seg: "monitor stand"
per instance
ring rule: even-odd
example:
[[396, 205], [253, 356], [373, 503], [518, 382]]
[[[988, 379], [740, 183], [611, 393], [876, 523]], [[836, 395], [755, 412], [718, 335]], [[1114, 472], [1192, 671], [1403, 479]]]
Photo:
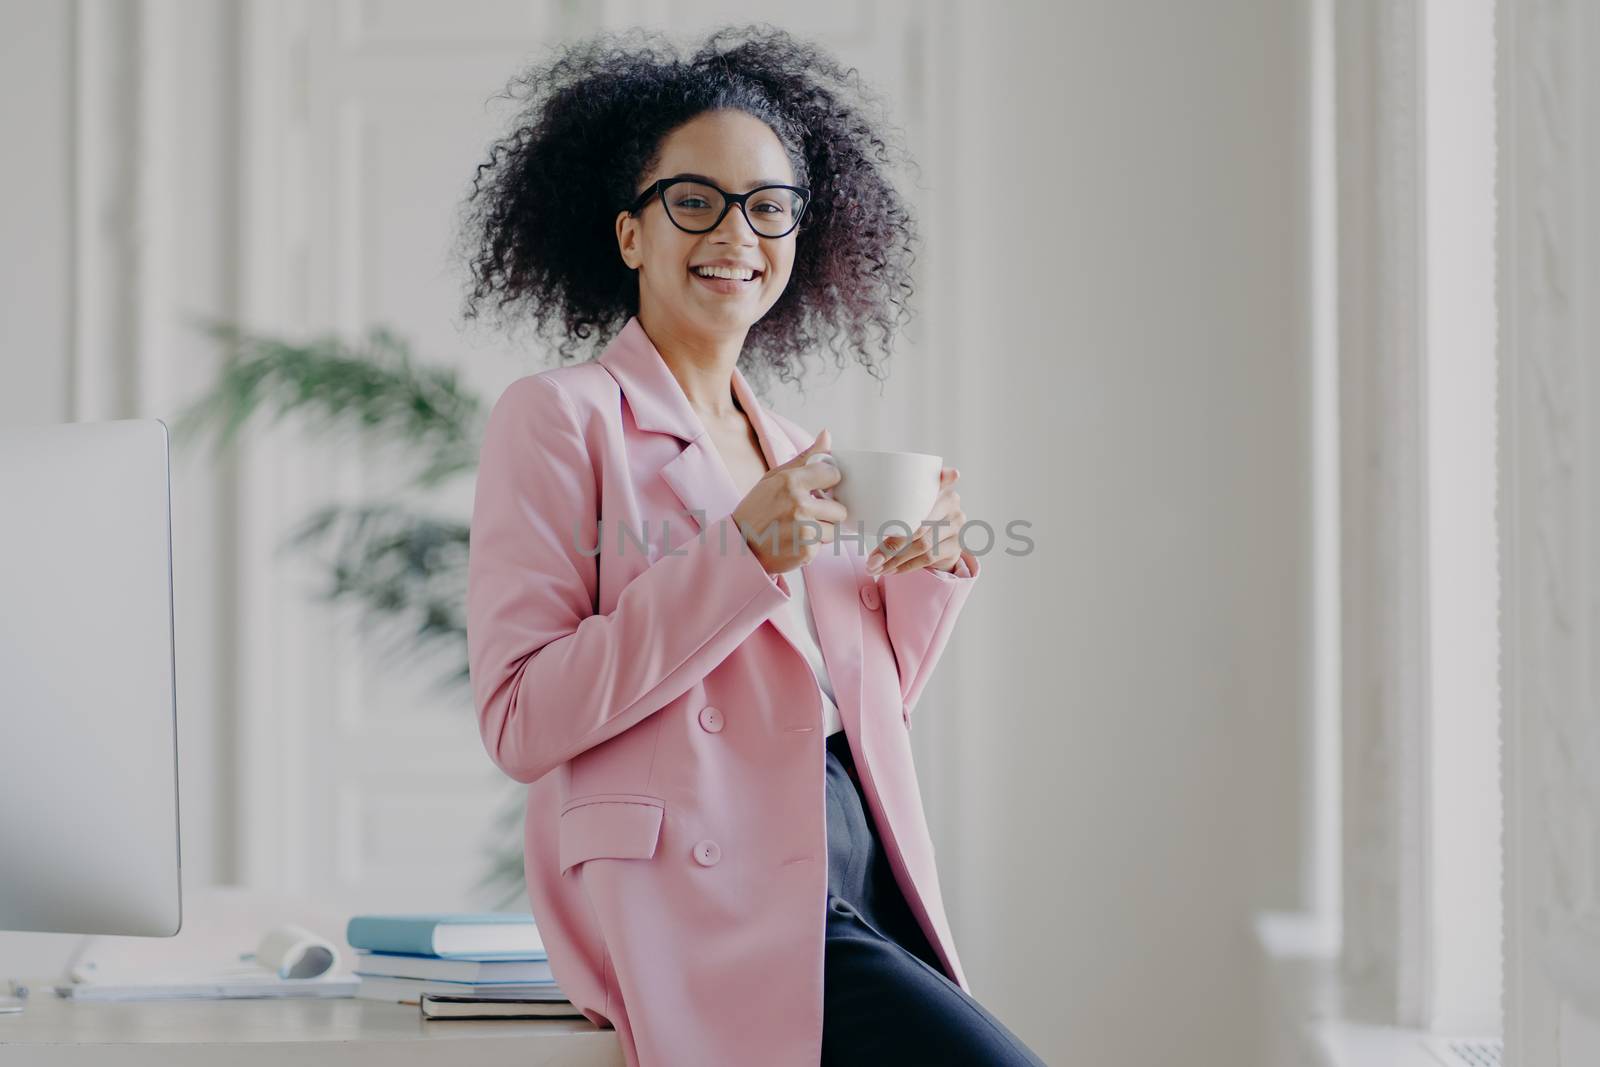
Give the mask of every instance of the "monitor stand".
[[3, 976], [4, 972], [0, 972], [0, 1019], [13, 1014], [21, 1013], [27, 1004], [26, 996], [31, 990], [22, 988], [22, 996], [8, 995], [17, 991], [19, 983]]

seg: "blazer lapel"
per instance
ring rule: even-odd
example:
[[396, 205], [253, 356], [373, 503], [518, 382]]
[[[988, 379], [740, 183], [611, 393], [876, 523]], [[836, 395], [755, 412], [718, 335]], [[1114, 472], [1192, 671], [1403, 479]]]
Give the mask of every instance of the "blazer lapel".
[[628, 322], [597, 359], [618, 381], [636, 425], [644, 431], [672, 434], [686, 443], [684, 448], [661, 468], [659, 474], [668, 483], [685, 511], [702, 531], [712, 522], [730, 513], [742, 498], [704, 426], [635, 315]]
[[[686, 442], [681, 452], [662, 466], [659, 473], [700, 531], [731, 512], [743, 498], [718, 450], [669, 369], [635, 315], [597, 359], [619, 383], [638, 428], [673, 435]], [[806, 586], [820, 635], [824, 631], [824, 619], [846, 614], [823, 601], [837, 599], [847, 583], [851, 618], [829, 624], [834, 631], [852, 623], [856, 632], [847, 636], [822, 636], [822, 652], [844, 716], [846, 706], [859, 706], [859, 619], [854, 610], [855, 589], [850, 555], [832, 556], [832, 546], [825, 545], [807, 568], [812, 581]], [[735, 368], [732, 376], [735, 395], [753, 425], [769, 469], [789, 460], [800, 450], [766, 414], [743, 375]], [[807, 637], [794, 613], [786, 608], [773, 613], [767, 620], [798, 650]], [[786, 593], [792, 593], [791, 582], [804, 580], [798, 569], [777, 576]], [[731, 553], [745, 550], [731, 541], [726, 550]]]

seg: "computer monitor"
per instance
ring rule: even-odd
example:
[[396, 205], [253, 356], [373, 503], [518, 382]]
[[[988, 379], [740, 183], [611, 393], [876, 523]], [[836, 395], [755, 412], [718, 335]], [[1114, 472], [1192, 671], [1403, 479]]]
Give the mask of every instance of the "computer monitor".
[[[157, 418], [0, 429], [0, 930], [172, 937], [181, 928], [181, 898], [168, 427]], [[20, 1011], [20, 1001], [5, 997], [4, 1012]], [[0, 977], [11, 976], [0, 958]]]

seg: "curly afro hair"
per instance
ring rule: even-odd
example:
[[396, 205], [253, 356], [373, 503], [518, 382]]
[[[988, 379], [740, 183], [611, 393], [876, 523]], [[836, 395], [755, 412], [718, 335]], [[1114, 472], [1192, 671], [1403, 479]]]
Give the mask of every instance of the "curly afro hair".
[[[638, 28], [566, 45], [512, 81], [503, 95], [522, 105], [510, 133], [494, 143], [476, 172], [463, 212], [464, 249], [472, 276], [463, 316], [470, 321], [487, 309], [500, 324], [532, 323], [566, 361], [582, 346], [594, 353], [638, 311], [638, 278], [618, 254], [614, 224], [658, 160], [668, 134], [703, 112], [732, 108], [745, 112], [769, 125], [789, 155], [797, 182], [813, 192], [799, 232], [790, 282], [776, 303], [750, 330], [739, 363], [752, 382], [800, 380], [796, 368], [809, 353], [827, 348], [844, 368], [843, 344], [880, 383], [897, 327], [910, 316], [916, 222], [887, 176], [887, 166], [909, 157], [882, 133], [881, 98], [864, 88], [856, 68], [845, 69], [825, 51], [766, 24], [717, 30], [685, 62], [669, 43]], [[881, 357], [868, 351], [874, 335]]]

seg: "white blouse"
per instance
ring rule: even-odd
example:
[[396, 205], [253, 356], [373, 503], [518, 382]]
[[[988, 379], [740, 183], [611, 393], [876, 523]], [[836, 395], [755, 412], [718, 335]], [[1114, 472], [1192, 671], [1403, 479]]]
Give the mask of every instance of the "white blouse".
[[824, 720], [824, 736], [827, 737], [843, 729], [831, 682], [820, 647], [820, 640], [808, 597], [806, 581], [801, 575], [806, 568], [802, 566], [785, 572], [785, 580], [792, 595], [786, 609], [795, 613], [794, 618], [802, 624], [797, 627], [803, 637], [798, 646], [810, 665], [821, 689]]

